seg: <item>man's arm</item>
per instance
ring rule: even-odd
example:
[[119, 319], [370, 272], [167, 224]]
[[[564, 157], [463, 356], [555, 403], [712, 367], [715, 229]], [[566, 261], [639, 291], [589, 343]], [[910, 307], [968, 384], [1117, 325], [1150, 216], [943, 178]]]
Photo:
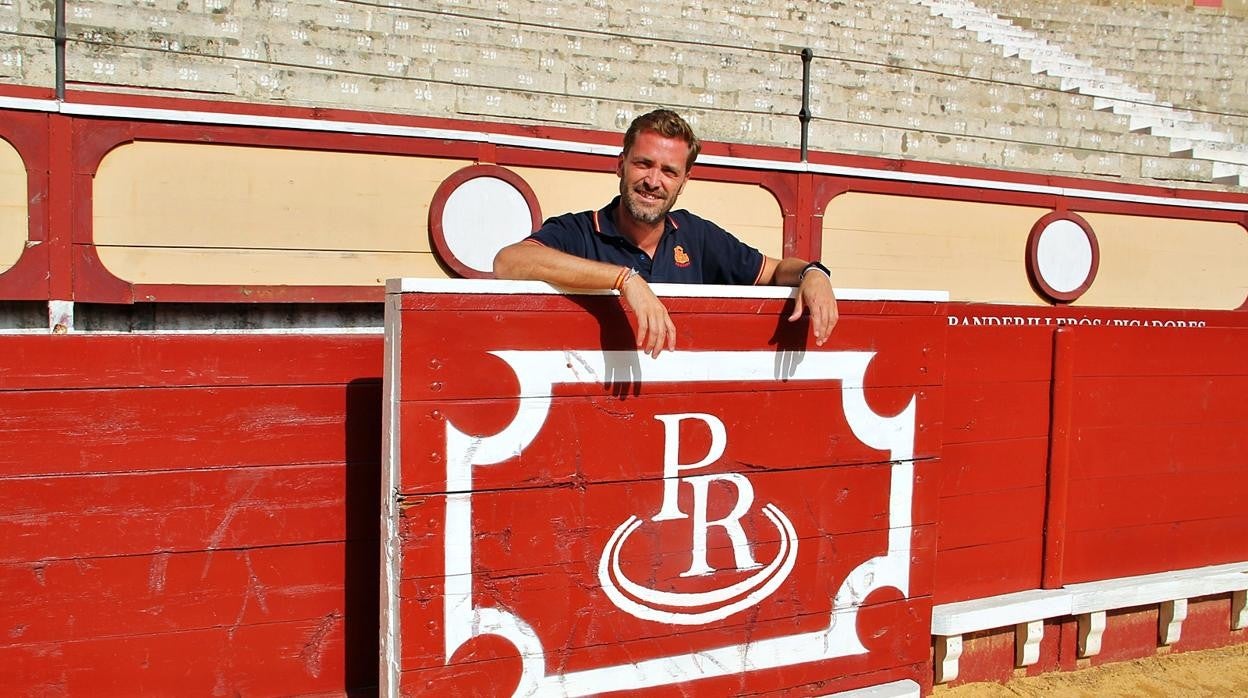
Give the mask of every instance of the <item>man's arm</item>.
[[499, 251], [494, 259], [493, 272], [497, 279], [538, 280], [564, 287], [586, 289], [612, 289], [617, 280], [625, 281], [619, 290], [626, 303], [637, 316], [637, 347], [656, 358], [663, 349], [674, 350], [676, 338], [675, 328], [665, 307], [653, 292], [646, 281], [636, 274], [622, 280], [621, 266], [578, 257], [538, 243], [526, 240], [508, 246]]
[[780, 260], [766, 257], [759, 284], [798, 287], [795, 310], [788, 320], [795, 321], [801, 318], [805, 311], [809, 314], [817, 346], [823, 346], [839, 319], [839, 312], [829, 276], [814, 268], [803, 274], [809, 263], [805, 260], [793, 257]]

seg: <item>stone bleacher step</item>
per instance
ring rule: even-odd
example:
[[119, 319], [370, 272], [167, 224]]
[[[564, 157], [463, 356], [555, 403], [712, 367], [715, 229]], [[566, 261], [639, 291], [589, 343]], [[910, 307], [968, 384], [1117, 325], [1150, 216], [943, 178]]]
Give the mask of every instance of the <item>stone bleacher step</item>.
[[1069, 56], [1069, 53], [1060, 47], [1050, 44], [1047, 40], [1040, 38], [1031, 38], [1033, 39], [1014, 42], [1003, 42], [1003, 57], [1016, 57], [1027, 61], [1050, 60], [1059, 60]]
[[1248, 166], [1248, 145], [1232, 143], [1189, 142], [1181, 143], [1184, 147], [1172, 153], [1177, 157], [1185, 157], [1210, 160], [1217, 162], [1243, 165]]
[[[1107, 76], [1103, 79], [1097, 79], [1089, 77], [1060, 77], [1061, 90], [1108, 98], [1119, 101], [1156, 103], [1157, 99], [1155, 94], [1141, 91], [1124, 83], [1121, 78], [1114, 76]], [[1168, 111], [1170, 105], [1164, 105]]]
[[1148, 101], [1138, 96], [1131, 96], [1126, 93], [1110, 93], [1103, 91], [1098, 93], [1080, 92], [1093, 97], [1093, 110], [1100, 111], [1112, 111], [1116, 113], [1140, 117], [1173, 118], [1176, 110], [1173, 106], [1165, 102]]
[[1212, 170], [1212, 182], [1222, 184], [1229, 184], [1237, 186], [1248, 186], [1248, 165], [1235, 164], [1223, 162], [1214, 162]]
[[1158, 125], [1145, 127], [1138, 130], [1160, 137], [1172, 139], [1172, 151], [1185, 149], [1183, 141], [1199, 141], [1209, 143], [1233, 143], [1233, 137], [1206, 124], [1196, 123], [1189, 123], [1172, 126]]
[[1031, 60], [1031, 70], [1033, 74], [1042, 72], [1052, 77], [1078, 81], [1086, 80], [1115, 85], [1125, 85], [1125, 81], [1121, 77], [1107, 73], [1104, 68], [1096, 67], [1086, 61], [1070, 56], [1054, 60]]

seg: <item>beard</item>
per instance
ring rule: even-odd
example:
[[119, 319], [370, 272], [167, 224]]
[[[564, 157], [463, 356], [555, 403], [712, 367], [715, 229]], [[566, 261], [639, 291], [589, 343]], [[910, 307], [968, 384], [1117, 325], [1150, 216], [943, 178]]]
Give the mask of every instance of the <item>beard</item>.
[[620, 193], [624, 204], [628, 212], [635, 220], [648, 225], [654, 225], [663, 219], [675, 203], [675, 196], [670, 196], [664, 199], [654, 200], [641, 199], [638, 193], [621, 182]]

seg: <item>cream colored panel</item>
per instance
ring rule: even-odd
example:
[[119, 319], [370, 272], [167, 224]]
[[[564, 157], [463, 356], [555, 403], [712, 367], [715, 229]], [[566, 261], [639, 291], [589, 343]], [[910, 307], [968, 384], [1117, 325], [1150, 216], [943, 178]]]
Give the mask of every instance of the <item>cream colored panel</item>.
[[688, 184], [677, 205], [716, 223], [770, 257], [781, 258], [783, 249], [783, 213], [778, 202], [771, 193], [757, 185], [728, 183], [695, 180]]
[[618, 192], [618, 177], [613, 173], [586, 172], [540, 168], [508, 167], [531, 187], [539, 203], [543, 219], [571, 212], [579, 212], [599, 209], [611, 200]]
[[28, 198], [28, 187], [27, 176], [22, 159], [16, 150], [6, 141], [0, 139], [0, 273], [16, 264], [24, 249], [29, 233], [27, 202]]
[[[783, 215], [778, 203], [770, 193], [756, 185], [728, 183], [694, 180], [689, 183], [676, 205], [715, 222], [742, 240], [770, 256], [780, 257], [783, 243]], [[619, 178], [613, 173], [594, 173], [532, 168], [511, 168], [530, 185], [538, 199], [544, 219], [564, 213], [600, 209], [619, 193]]]
[[1026, 241], [1033, 225], [1049, 209], [863, 193], [847, 193], [833, 199], [824, 214], [822, 260], [832, 271], [835, 286], [850, 288], [948, 290], [951, 300], [1027, 304], [1044, 304], [1030, 287], [1025, 268]]
[[[93, 182], [94, 239], [99, 246], [147, 248], [146, 253], [101, 252], [101, 257], [114, 274], [135, 283], [153, 283], [156, 277], [170, 283], [355, 284], [395, 275], [396, 260], [429, 252], [427, 215], [435, 190], [448, 175], [472, 163], [460, 160], [198, 144], [139, 142], [123, 146], [106, 155]], [[205, 255], [179, 276], [149, 264], [164, 264], [161, 252], [149, 248], [200, 248]], [[202, 268], [226, 259], [242, 268]], [[351, 254], [303, 254], [299, 251], [347, 252]], [[309, 259], [316, 259], [316, 270], [305, 267]], [[173, 256], [178, 260], [189, 259], [186, 253]]]
[[1077, 305], [1092, 305], [1173, 308], [1235, 309], [1248, 297], [1248, 231], [1237, 224], [1108, 214], [1079, 213], [1091, 225], [1097, 237], [1100, 254], [1098, 274], [1090, 289], [1077, 301]]
[[242, 250], [173, 248], [98, 247], [98, 254], [104, 265], [128, 281], [141, 284], [242, 285], [358, 285], [373, 286], [383, 284], [387, 278], [408, 277], [447, 278], [431, 253], [350, 253], [327, 251], [273, 250]]

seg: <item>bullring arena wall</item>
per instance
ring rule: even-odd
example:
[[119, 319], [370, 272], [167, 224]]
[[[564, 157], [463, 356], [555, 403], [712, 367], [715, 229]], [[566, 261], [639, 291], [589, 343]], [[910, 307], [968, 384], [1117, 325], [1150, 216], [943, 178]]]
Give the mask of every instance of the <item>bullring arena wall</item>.
[[[1090, 3], [683, 3], [622, 9], [596, 3], [376, 4], [359, 2], [25, 3], [0, 3], [0, 287], [0, 681], [21, 695], [401, 693], [447, 695], [665, 692], [922, 695], [939, 683], [995, 679], [1243, 641], [1248, 618], [1243, 469], [1248, 466], [1248, 199], [1242, 187], [1244, 8], [1151, 3], [1116, 10]], [[653, 359], [634, 352], [628, 317], [614, 296], [489, 279], [493, 252], [558, 212], [598, 208], [614, 194], [620, 125], [656, 105], [681, 109], [708, 140], [680, 205], [712, 218], [768, 254], [821, 259], [832, 269], [843, 319], [827, 346], [808, 345], [808, 327], [782, 321], [793, 301], [784, 289], [661, 287], [681, 335], [676, 350]]]

